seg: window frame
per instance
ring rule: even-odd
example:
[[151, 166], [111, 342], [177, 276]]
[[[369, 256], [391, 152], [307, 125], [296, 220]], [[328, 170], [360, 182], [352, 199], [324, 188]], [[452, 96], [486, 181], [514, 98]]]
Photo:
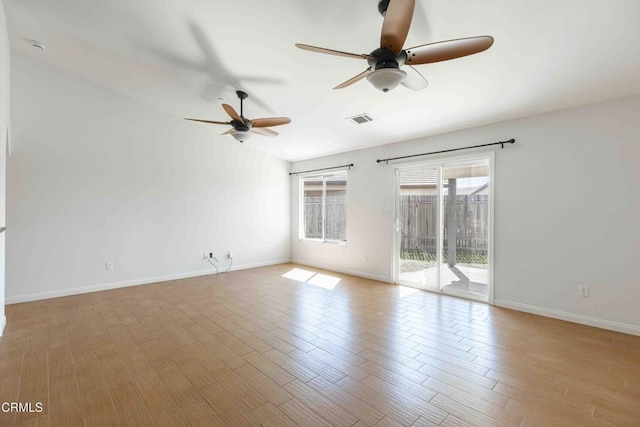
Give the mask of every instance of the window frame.
[[[348, 183], [348, 169], [337, 170], [318, 174], [318, 173], [299, 176], [299, 240], [306, 241], [333, 244], [342, 245], [346, 245], [347, 241], [346, 223], [346, 208], [347, 200], [346, 195]], [[345, 217], [344, 221], [345, 235], [345, 240], [326, 239], [326, 225], [327, 205], [326, 201], [327, 179], [336, 176], [344, 176], [345, 180]], [[313, 179], [322, 180], [322, 238], [306, 237], [305, 230], [305, 180]]]

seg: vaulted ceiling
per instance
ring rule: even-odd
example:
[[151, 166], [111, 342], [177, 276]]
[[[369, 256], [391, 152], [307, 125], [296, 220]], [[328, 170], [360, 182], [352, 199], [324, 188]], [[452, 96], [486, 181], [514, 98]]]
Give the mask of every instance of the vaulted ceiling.
[[[444, 40], [491, 34], [496, 40], [490, 49], [477, 55], [416, 67], [430, 83], [426, 89], [416, 92], [402, 86], [385, 94], [375, 89], [365, 80], [339, 91], [331, 88], [366, 69], [366, 60], [323, 55], [297, 49], [293, 44], [297, 42], [357, 53], [368, 53], [378, 47], [382, 20], [377, 8], [378, 0], [271, 1], [155, 0], [4, 0], [12, 49], [178, 117], [197, 117], [214, 120], [228, 120], [221, 106], [222, 101], [240, 108], [234, 91], [241, 89], [250, 94], [243, 109], [246, 117], [289, 116], [293, 123], [274, 129], [281, 133], [277, 138], [255, 137], [245, 143], [289, 161], [420, 137], [640, 93], [640, 2], [636, 0], [520, 0], [418, 0], [406, 47]], [[218, 136], [228, 128], [223, 126], [189, 123], [211, 130], [211, 144], [236, 143], [230, 136]], [[374, 120], [357, 126], [345, 119], [365, 112]], [[33, 47], [32, 39], [46, 46], [45, 51]]]

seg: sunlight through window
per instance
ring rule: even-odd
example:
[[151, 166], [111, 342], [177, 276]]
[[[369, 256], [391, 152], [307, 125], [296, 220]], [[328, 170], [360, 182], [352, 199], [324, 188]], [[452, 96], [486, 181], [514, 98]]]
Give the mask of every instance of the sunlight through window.
[[306, 283], [316, 286], [331, 290], [333, 290], [341, 280], [340, 278], [321, 274], [317, 274], [306, 282]]
[[305, 282], [314, 276], [317, 273], [310, 271], [306, 270], [297, 268], [294, 268], [281, 276], [287, 278], [297, 281], [301, 282]]
[[287, 278], [300, 282], [303, 282], [315, 286], [327, 289], [332, 290], [337, 286], [341, 279], [337, 277], [316, 273], [315, 272], [297, 268], [294, 268], [281, 276]]
[[399, 290], [399, 294], [400, 298], [419, 292], [419, 290], [415, 288], [402, 286], [398, 286]]

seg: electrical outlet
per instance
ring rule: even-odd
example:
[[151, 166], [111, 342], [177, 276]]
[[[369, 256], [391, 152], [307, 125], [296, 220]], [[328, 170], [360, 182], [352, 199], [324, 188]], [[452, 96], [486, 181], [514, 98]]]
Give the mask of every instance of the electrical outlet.
[[205, 260], [208, 258], [208, 254], [206, 253], [202, 253], [202, 259]]
[[108, 271], [112, 271], [114, 268], [114, 263], [112, 262], [106, 262], [105, 266], [105, 270]]
[[229, 250], [228, 253], [228, 258], [232, 259], [233, 258], [233, 254], [231, 250]]
[[578, 289], [579, 291], [579, 296], [584, 297], [589, 297], [590, 289], [588, 285], [579, 285]]

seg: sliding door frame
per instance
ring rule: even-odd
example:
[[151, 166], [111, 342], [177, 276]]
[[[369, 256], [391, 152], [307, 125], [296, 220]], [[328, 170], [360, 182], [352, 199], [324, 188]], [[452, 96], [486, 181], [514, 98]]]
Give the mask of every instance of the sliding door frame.
[[471, 295], [443, 291], [441, 285], [441, 275], [442, 253], [441, 249], [442, 245], [443, 229], [442, 225], [444, 209], [442, 205], [443, 200], [442, 189], [438, 184], [438, 217], [439, 217], [436, 261], [438, 266], [437, 279], [438, 289], [426, 291], [487, 303], [493, 305], [495, 299], [494, 268], [495, 224], [494, 220], [495, 196], [495, 151], [456, 156], [452, 155], [442, 156], [426, 161], [418, 161], [398, 163], [394, 165], [393, 180], [394, 187], [393, 196], [393, 218], [392, 231], [393, 235], [392, 268], [393, 284], [403, 285], [399, 282], [400, 268], [400, 256], [401, 236], [399, 228], [400, 188], [399, 171], [426, 168], [436, 168], [438, 183], [441, 184], [442, 176], [442, 167], [449, 163], [479, 160], [487, 160], [489, 164], [489, 208], [488, 241], [489, 272], [488, 295], [487, 300], [475, 298]]

